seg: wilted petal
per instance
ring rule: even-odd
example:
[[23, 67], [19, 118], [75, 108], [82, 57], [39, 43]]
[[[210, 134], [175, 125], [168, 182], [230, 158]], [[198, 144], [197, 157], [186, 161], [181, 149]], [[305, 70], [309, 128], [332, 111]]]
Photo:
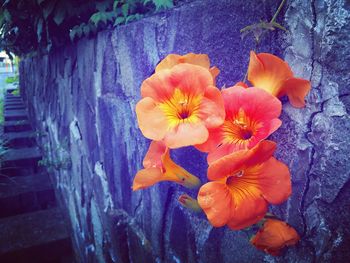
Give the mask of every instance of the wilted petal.
[[300, 239], [298, 234], [295, 229], [290, 226], [285, 222], [279, 220], [271, 219], [267, 219], [262, 227], [254, 237], [250, 241], [255, 247], [268, 253], [272, 255], [277, 256], [280, 254], [280, 250], [287, 246], [291, 246], [296, 244]]

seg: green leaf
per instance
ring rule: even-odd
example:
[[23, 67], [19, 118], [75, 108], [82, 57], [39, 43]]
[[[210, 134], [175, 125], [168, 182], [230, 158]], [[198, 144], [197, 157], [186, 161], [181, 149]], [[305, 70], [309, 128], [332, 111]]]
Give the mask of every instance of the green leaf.
[[81, 26], [77, 25], [78, 26], [73, 27], [70, 31], [69, 35], [72, 42], [76, 37], [81, 37], [82, 35], [82, 30]]
[[276, 22], [272, 22], [272, 25], [275, 27], [280, 29], [284, 31], [289, 31], [287, 29], [278, 23]]
[[101, 12], [105, 12], [108, 8], [110, 5], [110, 1], [106, 0], [101, 2], [96, 2], [96, 9]]
[[152, 0], [152, 1], [156, 7], [157, 12], [160, 9], [164, 8], [164, 9], [168, 8], [172, 8], [173, 6], [173, 1], [171, 0]]
[[128, 14], [129, 9], [129, 5], [130, 4], [127, 3], [123, 4], [122, 9], [122, 13], [125, 18]]
[[56, 0], [51, 0], [48, 2], [44, 2], [47, 3], [43, 9], [43, 14], [45, 18], [46, 21], [47, 19], [52, 12], [55, 6], [56, 2]]
[[119, 25], [125, 22], [125, 17], [122, 17], [120, 16], [116, 18], [114, 22], [114, 26], [115, 26]]
[[106, 17], [106, 20], [109, 21], [113, 21], [115, 17], [116, 17], [115, 12], [111, 11], [110, 12], [106, 12], [104, 13]]
[[114, 0], [113, 6], [113, 10], [116, 10], [118, 7], [119, 2], [120, 4], [120, 0]]
[[57, 6], [55, 10], [55, 13], [53, 19], [57, 25], [59, 25], [63, 22], [66, 17], [68, 8], [71, 6], [64, 1], [59, 1]]
[[38, 43], [40, 43], [42, 38], [43, 24], [43, 20], [44, 19], [40, 18], [37, 25], [37, 35]]
[[11, 16], [10, 12], [6, 9], [4, 9], [3, 14], [6, 21], [11, 21], [12, 16]]
[[111, 12], [98, 12], [94, 14], [90, 17], [90, 21], [94, 23], [97, 26], [99, 22], [107, 23], [107, 21], [113, 21], [114, 17], [115, 19], [115, 14], [112, 10]]
[[90, 32], [90, 28], [88, 24], [83, 25], [85, 24], [82, 25], [82, 30], [85, 36], [89, 36]]
[[95, 25], [99, 25], [98, 24], [103, 18], [102, 12], [96, 12], [98, 13], [94, 13], [90, 18], [90, 21], [94, 23]]
[[0, 26], [1, 28], [4, 22], [5, 17], [4, 16], [3, 12], [0, 12]]
[[125, 23], [131, 22], [132, 21], [136, 19], [135, 15], [130, 15], [126, 17]]

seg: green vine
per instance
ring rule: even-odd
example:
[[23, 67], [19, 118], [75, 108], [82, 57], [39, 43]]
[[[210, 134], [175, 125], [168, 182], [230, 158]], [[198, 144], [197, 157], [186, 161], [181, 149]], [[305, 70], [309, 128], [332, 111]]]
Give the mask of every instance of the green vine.
[[182, 1], [170, 0], [101, 0], [97, 1], [87, 0], [4, 0], [0, 2], [0, 48], [8, 52], [12, 52], [20, 56], [39, 53], [47, 52], [54, 48], [59, 47], [82, 37], [87, 37], [95, 34], [99, 31], [107, 28], [111, 28], [137, 20], [147, 14], [153, 13], [163, 9], [172, 8], [175, 2]]
[[257, 43], [257, 45], [260, 41], [261, 37], [265, 32], [269, 31], [273, 31], [276, 29], [280, 29], [284, 31], [287, 31], [287, 29], [278, 23], [277, 24], [276, 19], [283, 7], [286, 1], [287, 0], [282, 0], [278, 8], [270, 21], [270, 22], [265, 21], [261, 21], [258, 23], [254, 23], [256, 24], [249, 25], [240, 30], [242, 37], [245, 37], [247, 34], [252, 33]]

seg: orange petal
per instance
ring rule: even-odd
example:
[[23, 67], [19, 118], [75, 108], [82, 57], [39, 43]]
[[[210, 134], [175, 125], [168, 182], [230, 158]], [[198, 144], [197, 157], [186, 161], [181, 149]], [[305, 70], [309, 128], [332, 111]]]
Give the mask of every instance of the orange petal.
[[155, 71], [157, 72], [164, 69], [169, 69], [178, 64], [183, 63], [193, 64], [196, 65], [209, 69], [210, 65], [209, 57], [205, 54], [199, 54], [189, 53], [183, 56], [182, 56], [175, 54], [170, 54], [163, 59], [157, 66]]
[[165, 154], [162, 157], [162, 161], [164, 173], [164, 180], [173, 181], [185, 187], [192, 189], [198, 188], [199, 187], [201, 183], [199, 179], [180, 166], [173, 162], [170, 156], [169, 150], [167, 150]]
[[[207, 161], [210, 166], [213, 162], [214, 162], [220, 159], [233, 153], [234, 152], [238, 152], [241, 150], [242, 152], [242, 149], [238, 149], [235, 144], [223, 144], [219, 146], [218, 147], [218, 142], [216, 142], [216, 147], [209, 152], [207, 157]], [[212, 138], [214, 137], [210, 137], [208, 138]], [[212, 144], [214, 145], [213, 141]], [[208, 135], [211, 136], [211, 135], [212, 134]], [[210, 144], [208, 143], [207, 143], [208, 145]]]
[[147, 188], [161, 181], [162, 181], [162, 174], [160, 169], [158, 168], [149, 168], [147, 169], [143, 169], [139, 171], [136, 175], [134, 179], [132, 188], [134, 192], [135, 191], [141, 189]]
[[250, 60], [248, 68], [248, 79], [254, 86], [265, 90], [269, 92], [277, 97], [283, 84], [286, 80], [293, 77], [293, 74], [287, 63], [278, 57], [268, 53], [255, 54], [252, 50], [250, 53]]
[[273, 154], [276, 148], [276, 143], [271, 141], [265, 141], [261, 142], [253, 148], [249, 150], [238, 151], [231, 154], [225, 156], [211, 163], [208, 168], [208, 180], [216, 180], [221, 179], [227, 176], [249, 167], [251, 167], [264, 162], [268, 160]]
[[248, 88], [248, 85], [246, 83], [242, 82], [238, 82], [232, 87], [237, 87], [238, 86], [239, 87]]
[[283, 163], [279, 161], [272, 157], [266, 162], [265, 162], [261, 168], [261, 174], [259, 174], [259, 185], [261, 186], [261, 190], [265, 199], [270, 203], [275, 204], [279, 204], [285, 201], [290, 195], [292, 190], [291, 187], [291, 182], [290, 173], [288, 167]]
[[233, 210], [233, 205], [231, 196], [229, 190], [225, 184], [218, 182], [210, 182], [203, 185], [200, 189], [198, 195], [198, 203], [205, 213], [208, 219], [213, 226], [218, 227], [224, 226], [230, 218], [231, 214], [231, 210]]
[[212, 66], [209, 70], [212, 76], [214, 81], [214, 86], [216, 83], [216, 77], [219, 75], [220, 71], [215, 65], [213, 68]]
[[244, 109], [243, 110], [247, 116], [254, 120], [270, 120], [279, 117], [282, 109], [282, 104], [278, 99], [267, 92], [261, 89], [253, 87], [251, 88], [243, 88], [239, 86], [235, 86], [223, 90], [222, 95], [224, 100], [226, 113], [226, 119], [232, 117], [238, 113], [240, 109]]
[[172, 95], [174, 91], [174, 87], [170, 82], [170, 77], [172, 73], [171, 70], [163, 70], [151, 75], [148, 79], [144, 80], [141, 86], [141, 95], [144, 99], [145, 97], [149, 97], [153, 98], [156, 102], [162, 102], [165, 100], [169, 99]]
[[169, 54], [161, 61], [159, 63], [156, 67], [155, 70], [155, 72], [157, 72], [161, 70], [173, 68], [172, 67], [175, 65], [179, 64], [181, 60], [181, 56], [177, 54]]
[[238, 189], [237, 192], [232, 192], [234, 207], [231, 218], [227, 225], [230, 229], [239, 230], [248, 227], [256, 223], [262, 219], [266, 213], [268, 207], [268, 203], [260, 195], [260, 191], [247, 188], [245, 188], [244, 191]]
[[162, 162], [162, 156], [166, 153], [167, 149], [163, 141], [152, 141], [146, 154], [144, 158], [143, 163], [144, 168], [150, 168], [154, 167], [161, 168], [163, 167]]
[[[272, 133], [280, 127], [281, 122], [278, 118], [281, 112], [282, 106], [281, 102], [275, 97], [263, 90], [258, 88], [250, 88], [246, 89], [239, 86], [235, 86], [233, 87], [222, 90], [222, 94], [225, 104], [226, 122], [231, 123], [233, 119], [235, 119], [240, 112], [244, 112], [244, 116], [247, 116], [248, 125], [255, 125], [254, 132], [250, 139], [243, 143], [229, 143], [225, 137], [223, 131], [226, 125], [220, 126], [222, 130], [210, 129], [210, 132], [208, 140], [204, 145], [196, 147], [200, 150], [209, 152], [208, 159], [208, 164], [222, 157], [235, 151], [249, 149], [255, 146], [256, 144], [265, 139]], [[216, 146], [221, 145], [220, 148]]]
[[219, 128], [209, 129], [208, 128], [209, 136], [206, 142], [202, 144], [195, 145], [196, 149], [203, 152], [210, 152], [215, 150], [218, 146], [222, 139], [222, 133], [220, 127]]
[[205, 122], [205, 126], [208, 128], [215, 128], [219, 126], [224, 123], [225, 117], [225, 112], [223, 99], [220, 90], [213, 86], [210, 86], [206, 88], [203, 99], [202, 100], [199, 111], [199, 117]]
[[169, 131], [164, 138], [164, 141], [166, 145], [170, 148], [178, 148], [191, 145], [200, 144], [206, 141], [208, 137], [208, 131], [204, 124], [199, 122], [200, 123], [181, 123], [176, 127]]
[[152, 98], [147, 97], [142, 99], [137, 103], [136, 108], [136, 113], [139, 127], [145, 137], [154, 140], [158, 141], [163, 139], [168, 129], [168, 122], [162, 110], [158, 108], [155, 102]]
[[280, 94], [277, 96], [281, 97], [285, 94], [288, 96], [289, 100], [292, 105], [293, 106], [297, 108], [301, 108], [305, 106], [305, 100], [304, 102], [305, 97], [308, 93], [310, 91], [311, 87], [310, 81], [304, 79], [296, 78], [291, 78], [287, 80], [286, 80], [281, 88]]
[[290, 226], [285, 222], [279, 220], [271, 219], [267, 219], [262, 228], [258, 232], [251, 240], [250, 242], [257, 248], [271, 254], [272, 255], [276, 256], [280, 254], [280, 250], [287, 246], [295, 245], [300, 239], [298, 234], [293, 227]]
[[204, 68], [200, 66], [184, 63], [176, 65], [171, 69], [171, 73], [168, 79], [174, 89], [177, 88], [181, 90], [184, 94], [188, 94], [189, 96], [193, 95], [197, 95], [204, 94], [207, 87], [213, 85], [213, 79], [209, 71]]
[[153, 98], [157, 102], [163, 102], [170, 99], [174, 93], [175, 89], [179, 89], [185, 94], [189, 96], [203, 95], [207, 87], [213, 85], [213, 78], [208, 70], [200, 66], [185, 63], [181, 63], [174, 66], [170, 69], [160, 70], [144, 81], [141, 87], [141, 93], [142, 97], [149, 97]]
[[277, 130], [282, 124], [282, 121], [279, 119], [275, 119], [271, 121], [270, 123], [269, 132], [267, 133], [271, 134]]

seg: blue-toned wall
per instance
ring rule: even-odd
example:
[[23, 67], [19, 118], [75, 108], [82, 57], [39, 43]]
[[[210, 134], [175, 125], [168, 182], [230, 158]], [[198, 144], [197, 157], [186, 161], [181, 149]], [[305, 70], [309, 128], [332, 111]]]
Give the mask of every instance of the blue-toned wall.
[[[213, 228], [202, 215], [194, 215], [179, 206], [176, 199], [182, 193], [196, 194], [171, 183], [162, 183], [144, 191], [132, 192], [131, 186], [134, 175], [140, 167], [149, 143], [138, 130], [134, 108], [140, 97], [139, 89], [143, 80], [152, 74], [157, 63], [169, 53], [184, 54], [188, 52], [207, 53], [213, 64], [222, 69], [218, 79], [218, 86], [229, 86], [242, 79], [248, 64], [249, 51], [256, 46], [251, 37], [241, 41], [239, 29], [263, 19], [271, 19], [279, 1], [202, 1], [198, 0], [121, 27], [99, 33], [96, 38], [82, 39], [72, 45], [42, 57], [28, 58], [20, 62], [20, 88], [28, 105], [33, 123], [40, 132], [39, 138], [47, 155], [47, 162], [61, 198], [71, 219], [73, 237], [80, 262], [313, 262], [336, 262], [350, 258], [350, 188], [350, 164], [348, 160], [350, 151], [350, 99], [349, 76], [350, 58], [347, 45], [350, 39], [350, 2], [345, 0], [304, 1], [300, 0], [288, 1], [278, 19], [289, 31], [268, 33], [258, 48], [259, 52], [272, 52], [285, 58], [297, 76], [312, 80], [313, 89], [307, 97], [307, 107], [301, 110], [293, 108], [284, 100], [281, 128], [271, 137], [278, 142], [277, 158], [288, 164], [292, 173], [293, 194], [285, 204], [270, 209], [296, 228], [302, 238], [297, 246], [289, 249], [284, 256], [274, 258], [255, 249], [248, 242], [249, 231], [232, 231], [227, 228]], [[206, 163], [203, 155], [190, 147], [172, 152], [174, 159], [206, 182]]]

